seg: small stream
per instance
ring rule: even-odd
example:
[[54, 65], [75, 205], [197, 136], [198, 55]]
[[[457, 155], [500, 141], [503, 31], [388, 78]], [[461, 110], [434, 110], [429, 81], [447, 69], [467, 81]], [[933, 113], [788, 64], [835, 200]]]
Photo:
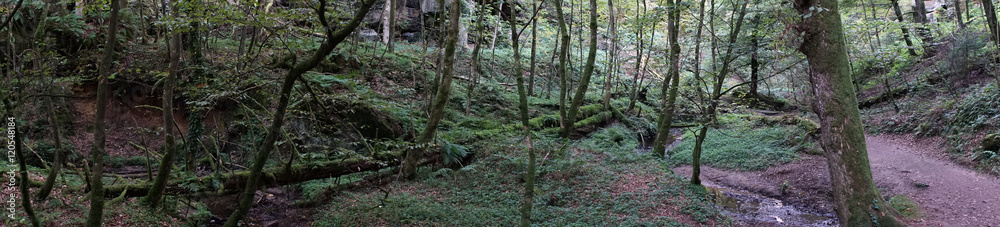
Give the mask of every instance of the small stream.
[[736, 190], [718, 186], [705, 185], [705, 188], [710, 194], [712, 202], [721, 207], [724, 214], [734, 219], [739, 220], [753, 224], [769, 224], [793, 226], [840, 226], [834, 214], [823, 214], [804, 211], [796, 207], [784, 204], [782, 201], [753, 193]]

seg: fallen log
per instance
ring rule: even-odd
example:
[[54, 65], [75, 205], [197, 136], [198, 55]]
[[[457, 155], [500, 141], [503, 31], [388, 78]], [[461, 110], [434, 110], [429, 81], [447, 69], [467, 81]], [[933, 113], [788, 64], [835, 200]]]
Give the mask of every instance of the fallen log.
[[[259, 178], [263, 185], [288, 185], [307, 181], [341, 176], [354, 173], [378, 170], [398, 165], [402, 155], [400, 151], [387, 158], [372, 159], [368, 158], [353, 158], [335, 161], [329, 161], [317, 163], [294, 164], [289, 172], [282, 167], [277, 167], [265, 169]], [[165, 190], [165, 195], [173, 195], [192, 194], [206, 192], [212, 192], [223, 195], [241, 192], [250, 176], [250, 171], [243, 170], [230, 173], [212, 175], [191, 179], [175, 180], [168, 183]], [[128, 197], [138, 197], [147, 195], [150, 185], [150, 181], [141, 183], [112, 185], [105, 188], [105, 197], [112, 198], [121, 196]], [[418, 164], [423, 165], [435, 162], [438, 154], [433, 152], [426, 157]]]

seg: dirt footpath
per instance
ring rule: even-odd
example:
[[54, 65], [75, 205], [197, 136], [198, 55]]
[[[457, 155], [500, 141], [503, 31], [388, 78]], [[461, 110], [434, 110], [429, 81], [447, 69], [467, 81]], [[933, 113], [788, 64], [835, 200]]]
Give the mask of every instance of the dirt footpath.
[[[939, 158], [943, 152], [934, 144], [918, 142], [903, 136], [868, 136], [867, 141], [873, 176], [880, 187], [886, 186], [890, 193], [909, 195], [918, 203], [924, 214], [923, 220], [913, 220], [912, 225], [919, 226], [1000, 226], [1000, 179], [984, 174], [980, 174], [946, 160]], [[927, 188], [917, 187], [924, 184]]]
[[[927, 140], [917, 141], [907, 136], [867, 136], [867, 143], [873, 175], [877, 187], [884, 192], [883, 196], [904, 195], [911, 196], [923, 211], [923, 217], [907, 221], [914, 226], [985, 226], [1000, 227], [1000, 178], [978, 173], [948, 161], [938, 147], [936, 142]], [[703, 167], [701, 178], [707, 183], [724, 186], [756, 193], [781, 200], [789, 204], [816, 212], [827, 213], [833, 212], [830, 202], [832, 197], [826, 160], [822, 156], [802, 155], [798, 161], [760, 171], [743, 172]], [[685, 176], [690, 176], [691, 166], [674, 167], [675, 173]]]

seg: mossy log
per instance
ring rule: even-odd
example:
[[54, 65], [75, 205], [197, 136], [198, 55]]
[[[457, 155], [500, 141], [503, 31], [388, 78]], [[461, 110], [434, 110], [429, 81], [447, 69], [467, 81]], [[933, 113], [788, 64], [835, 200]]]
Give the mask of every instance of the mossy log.
[[[288, 185], [313, 180], [340, 176], [354, 173], [379, 170], [388, 167], [397, 166], [404, 154], [397, 152], [384, 157], [368, 158], [352, 158], [341, 160], [312, 163], [297, 164], [292, 166], [289, 172], [282, 167], [266, 168], [261, 175], [260, 181], [267, 185]], [[204, 192], [212, 192], [222, 194], [232, 194], [242, 191], [250, 175], [250, 171], [244, 170], [226, 174], [213, 175], [192, 179], [171, 181], [167, 185], [164, 194], [171, 195], [193, 194]], [[106, 187], [104, 192], [105, 198], [113, 198], [121, 196], [130, 197], [146, 196], [150, 186], [149, 182], [129, 184], [119, 184]], [[431, 151], [419, 164], [424, 165], [436, 162], [438, 154]]]
[[[859, 109], [865, 109], [880, 103], [899, 98], [903, 97], [910, 92], [909, 85], [905, 84], [898, 87], [894, 87], [888, 92], [882, 93], [877, 96], [865, 99], [859, 102]], [[928, 77], [924, 80], [927, 84], [932, 85], [945, 81], [944, 75], [939, 76], [932, 76]]]
[[870, 107], [874, 105], [894, 99], [902, 97], [908, 93], [909, 91], [908, 87], [902, 86], [904, 87], [898, 87], [894, 88], [888, 92], [880, 94], [880, 95], [866, 99], [859, 103], [859, 107], [863, 109]]
[[[529, 125], [535, 129], [539, 129], [551, 127], [555, 127], [559, 126], [559, 119], [558, 115], [553, 114], [549, 114], [533, 118], [529, 120]], [[580, 107], [579, 117], [585, 119], [577, 122], [587, 122], [586, 118], [590, 118], [597, 114], [601, 114], [606, 113], [602, 104], [593, 104]], [[606, 117], [610, 117], [610, 115]]]

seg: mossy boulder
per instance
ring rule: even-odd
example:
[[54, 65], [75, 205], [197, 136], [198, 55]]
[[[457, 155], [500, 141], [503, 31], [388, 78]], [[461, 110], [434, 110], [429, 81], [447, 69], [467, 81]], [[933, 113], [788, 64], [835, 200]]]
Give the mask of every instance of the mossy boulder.
[[982, 146], [983, 149], [986, 150], [996, 151], [1000, 150], [1000, 134], [988, 134], [987, 136], [983, 138], [980, 142]]

